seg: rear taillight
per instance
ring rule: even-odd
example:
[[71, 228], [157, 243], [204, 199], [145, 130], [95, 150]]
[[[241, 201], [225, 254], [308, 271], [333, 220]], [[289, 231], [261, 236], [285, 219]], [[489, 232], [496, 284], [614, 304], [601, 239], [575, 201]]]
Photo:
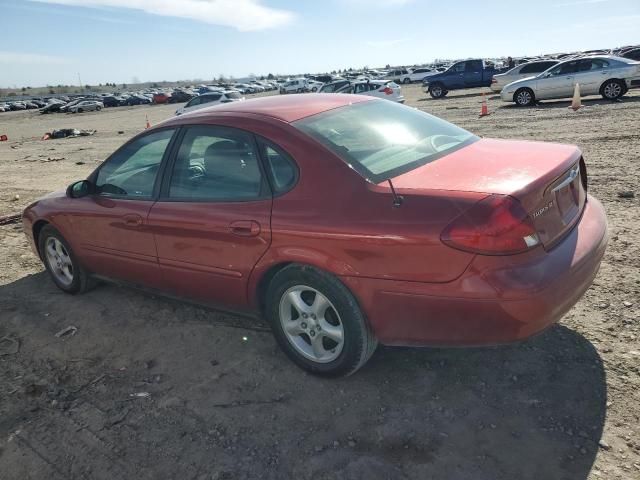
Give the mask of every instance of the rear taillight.
[[386, 94], [387, 95], [392, 95], [393, 93], [393, 89], [389, 87], [386, 87], [380, 90], [380, 92], [382, 92]]
[[497, 83], [497, 79], [494, 78], [496, 77], [492, 77], [491, 83], [493, 84]]
[[441, 240], [446, 244], [454, 248], [474, 253], [489, 255], [506, 255], [520, 253], [538, 245], [540, 241], [530, 218], [519, 202], [510, 196], [498, 195], [491, 195], [482, 200], [451, 222], [441, 234]]

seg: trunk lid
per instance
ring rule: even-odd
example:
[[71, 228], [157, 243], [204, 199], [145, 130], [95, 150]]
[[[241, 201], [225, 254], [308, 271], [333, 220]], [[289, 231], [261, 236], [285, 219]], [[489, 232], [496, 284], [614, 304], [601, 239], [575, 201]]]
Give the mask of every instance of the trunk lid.
[[470, 145], [425, 165], [392, 179], [395, 188], [405, 194], [413, 194], [435, 190], [458, 191], [508, 195], [517, 199], [528, 213], [536, 229], [541, 242], [547, 250], [572, 229], [579, 218], [586, 200], [586, 171], [580, 150], [576, 146], [538, 142], [482, 139]]

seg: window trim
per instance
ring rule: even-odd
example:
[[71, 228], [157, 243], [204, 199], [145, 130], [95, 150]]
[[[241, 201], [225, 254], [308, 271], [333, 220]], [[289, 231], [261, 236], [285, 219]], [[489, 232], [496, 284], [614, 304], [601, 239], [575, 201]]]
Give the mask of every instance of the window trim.
[[[189, 124], [181, 127], [179, 136], [176, 140], [172, 154], [169, 159], [163, 172], [162, 182], [159, 186], [159, 193], [155, 201], [169, 203], [209, 203], [213, 204], [228, 203], [248, 203], [267, 200], [273, 198], [273, 192], [267, 174], [258, 143], [253, 132], [239, 128], [216, 124]], [[250, 141], [255, 151], [261, 175], [260, 195], [256, 197], [244, 199], [234, 198], [202, 198], [198, 197], [182, 198], [172, 198], [169, 196], [171, 181], [175, 164], [177, 160], [179, 151], [185, 136], [190, 128], [200, 128], [203, 127], [215, 129], [229, 130], [242, 132], [246, 134], [250, 137]]]
[[[265, 171], [267, 171], [267, 178], [269, 182], [273, 198], [277, 198], [286, 194], [293, 190], [298, 184], [300, 176], [300, 169], [294, 157], [285, 149], [271, 140], [257, 134], [254, 134], [258, 147], [259, 155]], [[279, 153], [284, 153], [288, 162], [292, 165], [294, 172], [294, 179], [288, 187], [279, 191], [276, 187], [276, 183], [268, 163], [268, 159], [266, 153], [266, 147], [272, 148]]]
[[161, 184], [163, 180], [166, 167], [166, 164], [170, 161], [177, 138], [181, 130], [180, 126], [168, 126], [155, 129], [135, 136], [121, 146], [105, 159], [100, 166], [91, 173], [87, 179], [95, 188], [100, 170], [106, 166], [116, 154], [132, 143], [146, 136], [154, 134], [162, 131], [173, 130], [173, 133], [162, 157], [154, 183], [151, 196], [139, 197], [133, 197], [126, 195], [92, 193], [90, 197], [97, 198], [105, 198], [117, 200], [142, 201], [156, 201], [159, 195]]

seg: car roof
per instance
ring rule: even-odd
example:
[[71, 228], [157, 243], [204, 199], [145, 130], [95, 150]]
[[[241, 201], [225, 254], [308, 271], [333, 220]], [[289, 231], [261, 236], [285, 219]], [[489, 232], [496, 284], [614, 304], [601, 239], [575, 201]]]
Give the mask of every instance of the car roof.
[[[326, 111], [355, 103], [376, 100], [372, 97], [357, 95], [308, 93], [310, 94], [276, 95], [252, 99], [241, 102], [226, 103], [202, 109], [190, 114], [190, 118], [199, 117], [204, 117], [221, 113], [234, 113], [260, 115], [275, 118], [289, 123]], [[164, 126], [174, 123], [180, 123], [180, 116], [163, 123]]]

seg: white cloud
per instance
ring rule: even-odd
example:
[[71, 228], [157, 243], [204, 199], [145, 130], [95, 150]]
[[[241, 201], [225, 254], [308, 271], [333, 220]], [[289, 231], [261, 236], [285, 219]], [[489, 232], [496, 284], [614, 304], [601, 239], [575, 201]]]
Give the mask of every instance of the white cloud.
[[341, 3], [357, 7], [372, 7], [385, 8], [400, 7], [414, 2], [414, 0], [337, 0]]
[[262, 0], [32, 0], [37, 2], [94, 8], [107, 7], [133, 9], [156, 15], [184, 18], [212, 24], [232, 27], [242, 31], [252, 31], [278, 27], [288, 24], [295, 18], [294, 14], [289, 11], [272, 8], [262, 5]]
[[0, 51], [0, 64], [38, 65], [62, 65], [70, 63], [70, 59], [55, 56], [16, 52]]
[[390, 47], [404, 43], [410, 40], [407, 38], [402, 38], [398, 39], [378, 40], [372, 40], [364, 42], [368, 46], [376, 48], [381, 48]]

